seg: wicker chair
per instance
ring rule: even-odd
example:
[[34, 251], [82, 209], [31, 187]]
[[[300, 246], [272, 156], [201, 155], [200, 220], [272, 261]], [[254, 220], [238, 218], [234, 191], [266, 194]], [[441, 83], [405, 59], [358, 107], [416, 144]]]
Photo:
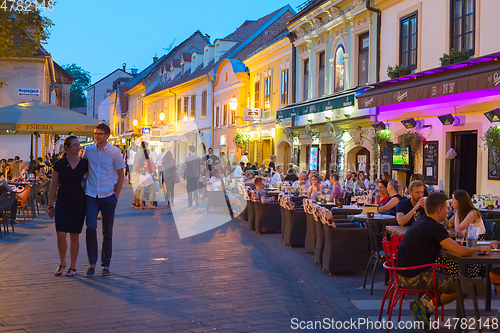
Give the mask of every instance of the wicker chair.
[[285, 245], [292, 247], [304, 247], [307, 229], [307, 223], [306, 214], [304, 210], [295, 209], [295, 206], [293, 202], [289, 197], [285, 196], [283, 197], [285, 212], [285, 219], [284, 236], [283, 236]]
[[321, 207], [319, 205], [313, 204], [313, 216], [315, 221], [316, 239], [314, 254], [314, 261], [318, 266], [322, 267], [323, 254], [325, 243], [325, 238], [323, 226], [321, 219], [320, 211]]
[[303, 204], [304, 210], [306, 214], [307, 228], [304, 247], [305, 247], [305, 252], [309, 253], [314, 254], [315, 250], [316, 240], [316, 221], [314, 220], [313, 209], [313, 202], [308, 199], [303, 199]]
[[247, 202], [248, 212], [248, 226], [250, 230], [255, 231], [255, 206], [258, 204], [259, 200], [258, 194], [255, 191], [251, 190], [249, 192], [250, 198], [251, 200]]
[[259, 234], [272, 233], [281, 231], [281, 213], [280, 206], [278, 202], [274, 202], [263, 204], [259, 202], [254, 202], [255, 214], [255, 231]]
[[359, 241], [367, 238], [367, 228], [359, 228], [358, 223], [335, 223], [329, 210], [322, 208], [322, 212], [321, 216], [323, 225], [325, 240], [325, 244], [323, 253], [322, 264], [323, 269], [329, 274], [341, 272], [349, 272], [364, 269], [368, 260], [368, 248], [363, 241], [361, 245]]

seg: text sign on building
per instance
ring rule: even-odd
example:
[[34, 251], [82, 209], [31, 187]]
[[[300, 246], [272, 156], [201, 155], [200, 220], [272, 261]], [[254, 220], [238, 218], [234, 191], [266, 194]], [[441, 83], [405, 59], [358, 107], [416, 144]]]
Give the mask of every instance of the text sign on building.
[[150, 134], [150, 128], [142, 128], [142, 133], [145, 134]]
[[39, 89], [27, 88], [18, 88], [18, 95], [21, 96], [40, 96], [40, 91]]
[[262, 109], [258, 108], [245, 108], [244, 110], [243, 121], [257, 121], [261, 120], [262, 114]]

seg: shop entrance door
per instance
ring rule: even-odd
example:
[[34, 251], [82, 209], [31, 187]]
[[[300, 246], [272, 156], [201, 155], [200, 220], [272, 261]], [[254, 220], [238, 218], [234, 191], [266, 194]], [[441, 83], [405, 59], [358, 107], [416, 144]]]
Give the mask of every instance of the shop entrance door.
[[356, 155], [356, 171], [358, 172], [363, 171], [368, 178], [370, 174], [370, 155], [369, 151], [365, 148], [362, 148]]
[[291, 146], [287, 143], [285, 143], [283, 148], [284, 160], [284, 167], [285, 171], [287, 171], [291, 162]]
[[262, 140], [262, 163], [264, 163], [267, 167], [270, 161], [270, 155], [272, 154], [271, 147], [271, 140], [269, 139], [265, 139], [267, 140]]
[[477, 135], [477, 131], [465, 131], [461, 132], [451, 132], [451, 146], [455, 149], [457, 156], [451, 161], [450, 168], [450, 196], [455, 190], [462, 189], [468, 192], [471, 196], [476, 193], [477, 161], [478, 140]]

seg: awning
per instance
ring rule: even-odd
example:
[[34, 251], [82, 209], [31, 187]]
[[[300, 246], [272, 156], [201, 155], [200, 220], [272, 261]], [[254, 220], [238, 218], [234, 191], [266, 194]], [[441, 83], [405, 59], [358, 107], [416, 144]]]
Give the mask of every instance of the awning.
[[134, 133], [135, 132], [125, 132], [127, 133], [123, 133], [119, 135], [118, 134], [118, 138], [125, 139], [130, 139], [131, 137]]
[[358, 96], [358, 108], [365, 108], [396, 104], [438, 97], [442, 97], [462, 93], [499, 87], [500, 89], [500, 61], [489, 61], [480, 63], [468, 62], [457, 68], [433, 74], [419, 77], [418, 73], [409, 79], [390, 84], [381, 83], [378, 87], [365, 91]]
[[351, 106], [354, 106], [354, 100], [355, 94], [363, 90], [358, 88], [339, 93], [334, 95], [302, 103], [297, 103], [278, 110], [276, 118], [280, 119], [310, 114], [332, 110], [338, 109]]
[[183, 141], [185, 137], [186, 136], [192, 134], [197, 133], [197, 130], [190, 130], [188, 131], [180, 131], [174, 132], [167, 136], [164, 136], [160, 137], [160, 141], [162, 142], [179, 141]]

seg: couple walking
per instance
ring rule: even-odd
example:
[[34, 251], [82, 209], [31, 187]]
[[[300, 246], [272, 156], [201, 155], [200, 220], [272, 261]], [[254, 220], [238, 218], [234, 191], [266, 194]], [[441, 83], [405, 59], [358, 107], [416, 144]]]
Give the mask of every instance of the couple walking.
[[[86, 240], [89, 265], [87, 272], [88, 277], [94, 276], [98, 256], [97, 227], [98, 212], [101, 211], [102, 219], [103, 240], [101, 256], [102, 276], [110, 275], [109, 267], [112, 251], [112, 238], [115, 208], [123, 185], [125, 164], [119, 149], [107, 143], [110, 133], [110, 129], [106, 124], [100, 123], [94, 130], [95, 145], [88, 146], [82, 158], [78, 157], [81, 147], [77, 136], [69, 136], [64, 141], [65, 156], [54, 164], [48, 209], [49, 216], [55, 219], [57, 242], [60, 258], [60, 263], [54, 274], [62, 275], [66, 266], [67, 234], [70, 233], [70, 255], [71, 261], [66, 276], [72, 276], [76, 274], [76, 263], [79, 247], [79, 235], [82, 231], [83, 223], [86, 217]], [[82, 181], [87, 174], [86, 191], [83, 190]], [[55, 211], [53, 205], [56, 191], [59, 187]]]

